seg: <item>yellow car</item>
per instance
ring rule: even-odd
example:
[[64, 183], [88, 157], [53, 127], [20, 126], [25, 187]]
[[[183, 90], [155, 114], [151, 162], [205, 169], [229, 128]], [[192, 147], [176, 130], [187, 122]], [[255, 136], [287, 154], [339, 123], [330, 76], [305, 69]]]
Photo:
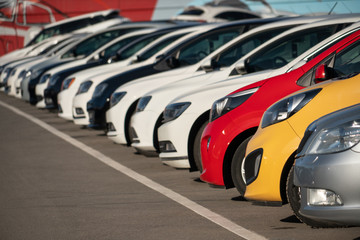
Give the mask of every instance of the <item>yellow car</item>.
[[312, 122], [320, 117], [339, 109], [360, 103], [360, 74], [344, 79], [335, 79], [318, 84], [312, 86], [294, 93], [277, 102], [267, 109], [262, 118], [260, 127], [247, 145], [245, 160], [241, 170], [245, 173], [244, 176], [246, 183], [245, 199], [263, 202], [272, 202], [281, 204], [287, 202], [287, 185], [291, 186], [292, 182], [292, 178], [288, 178], [291, 169], [294, 163], [294, 158], [298, 147], [307, 126]]

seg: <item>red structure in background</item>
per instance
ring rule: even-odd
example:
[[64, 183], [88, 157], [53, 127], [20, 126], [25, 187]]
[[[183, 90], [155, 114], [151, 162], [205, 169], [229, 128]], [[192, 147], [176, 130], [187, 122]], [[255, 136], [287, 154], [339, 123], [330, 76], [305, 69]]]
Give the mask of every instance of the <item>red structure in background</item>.
[[146, 21], [151, 20], [155, 7], [156, 9], [157, 0], [74, 0], [2, 0], [0, 3], [0, 56], [6, 53], [22, 47], [24, 46], [24, 40], [27, 35], [27, 31], [30, 27], [37, 26], [41, 26], [67, 18], [76, 16], [92, 12], [110, 9], [120, 9], [120, 15], [129, 19], [132, 21]]

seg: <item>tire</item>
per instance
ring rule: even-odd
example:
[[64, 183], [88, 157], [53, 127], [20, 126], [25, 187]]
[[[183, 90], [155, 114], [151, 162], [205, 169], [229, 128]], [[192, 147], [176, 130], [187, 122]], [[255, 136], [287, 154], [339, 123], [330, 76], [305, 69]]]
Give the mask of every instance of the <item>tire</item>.
[[198, 170], [202, 173], [203, 167], [202, 169], [201, 152], [201, 137], [203, 132], [205, 128], [209, 122], [210, 121], [205, 121], [207, 122], [203, 123], [198, 131], [195, 136], [193, 148], [193, 158], [196, 166]]
[[246, 149], [246, 147], [252, 136], [250, 136], [241, 143], [237, 148], [233, 156], [231, 164], [231, 176], [234, 184], [236, 188], [241, 195], [242, 196], [244, 196], [246, 188], [246, 185], [242, 171], [242, 166], [245, 155]]
[[342, 227], [346, 227], [341, 225], [324, 221], [318, 221], [301, 215], [299, 211], [301, 206], [301, 199], [300, 188], [297, 186], [295, 186], [293, 181], [294, 177], [294, 166], [292, 166], [288, 175], [286, 187], [286, 190], [287, 198], [293, 212], [298, 219], [302, 222], [314, 228], [325, 228]]

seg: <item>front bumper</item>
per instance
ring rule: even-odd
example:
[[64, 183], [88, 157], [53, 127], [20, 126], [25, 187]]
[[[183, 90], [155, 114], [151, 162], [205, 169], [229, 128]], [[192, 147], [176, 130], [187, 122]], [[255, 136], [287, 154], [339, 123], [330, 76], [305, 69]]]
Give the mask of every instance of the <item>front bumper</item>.
[[60, 117], [67, 120], [73, 120], [72, 107], [73, 99], [75, 96], [75, 90], [65, 89], [67, 90], [64, 90], [59, 93], [57, 98], [58, 102], [58, 109], [59, 107], [58, 116]]
[[[312, 219], [319, 221], [324, 221], [348, 225], [360, 225], [360, 193], [359, 189], [360, 177], [360, 161], [359, 163], [360, 153], [348, 150], [340, 153], [317, 155], [310, 155], [297, 159], [295, 165], [294, 184], [301, 187], [301, 203], [300, 214]], [[308, 189], [326, 189], [332, 191], [341, 198], [343, 205], [337, 206], [310, 205]]]
[[89, 120], [89, 115], [87, 111], [87, 103], [90, 99], [92, 95], [92, 93], [87, 92], [75, 96], [74, 98], [72, 110], [73, 116], [73, 120], [76, 125], [86, 125], [86, 126], [90, 123]]
[[[159, 156], [163, 163], [164, 163], [175, 168], [190, 168], [190, 165], [188, 157], [188, 143], [190, 131], [193, 124], [194, 124], [195, 118], [194, 114], [186, 114], [184, 113], [178, 118], [172, 121], [167, 122], [161, 125], [158, 130], [158, 137], [160, 148], [160, 153]], [[165, 150], [160, 147], [165, 145], [166, 144], [171, 144], [172, 146], [171, 150]]]
[[[247, 145], [245, 161], [246, 188], [245, 197], [246, 199], [264, 202], [281, 202], [284, 200], [281, 196], [281, 178], [284, 167], [288, 159], [296, 151], [301, 139], [296, 134], [286, 120], [285, 121], [269, 126], [263, 129], [260, 127]], [[261, 160], [260, 158], [259, 168], [254, 169], [250, 169], [246, 166], [257, 166], [251, 161], [255, 161], [257, 157], [253, 155], [260, 154]]]
[[143, 111], [141, 112], [137, 112], [132, 116], [130, 124], [133, 134], [131, 134], [131, 142], [132, 142], [131, 146], [141, 152], [153, 152], [157, 151], [154, 145], [154, 131], [157, 120], [160, 114], [153, 111]]

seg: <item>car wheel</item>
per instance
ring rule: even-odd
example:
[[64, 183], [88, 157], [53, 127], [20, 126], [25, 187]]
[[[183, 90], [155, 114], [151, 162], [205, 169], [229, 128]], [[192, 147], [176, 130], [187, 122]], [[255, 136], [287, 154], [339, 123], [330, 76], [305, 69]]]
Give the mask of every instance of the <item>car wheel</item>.
[[195, 164], [197, 168], [200, 172], [201, 173], [203, 169], [202, 167], [201, 154], [201, 137], [204, 130], [206, 126], [209, 122], [210, 121], [206, 121], [200, 128], [196, 134], [194, 142], [193, 151], [193, 156]]
[[246, 188], [245, 179], [245, 172], [244, 174], [242, 163], [243, 165], [246, 149], [246, 147], [252, 136], [250, 136], [241, 143], [236, 150], [233, 156], [231, 164], [231, 176], [234, 184], [239, 193], [243, 196], [244, 196]]
[[301, 200], [300, 187], [294, 185], [293, 178], [294, 180], [294, 166], [292, 166], [288, 175], [286, 189], [288, 201], [289, 202], [293, 212], [298, 219], [302, 222], [314, 228], [320, 228], [341, 227], [345, 227], [340, 225], [323, 221], [317, 221], [307, 217], [301, 215], [299, 211], [301, 206]]

